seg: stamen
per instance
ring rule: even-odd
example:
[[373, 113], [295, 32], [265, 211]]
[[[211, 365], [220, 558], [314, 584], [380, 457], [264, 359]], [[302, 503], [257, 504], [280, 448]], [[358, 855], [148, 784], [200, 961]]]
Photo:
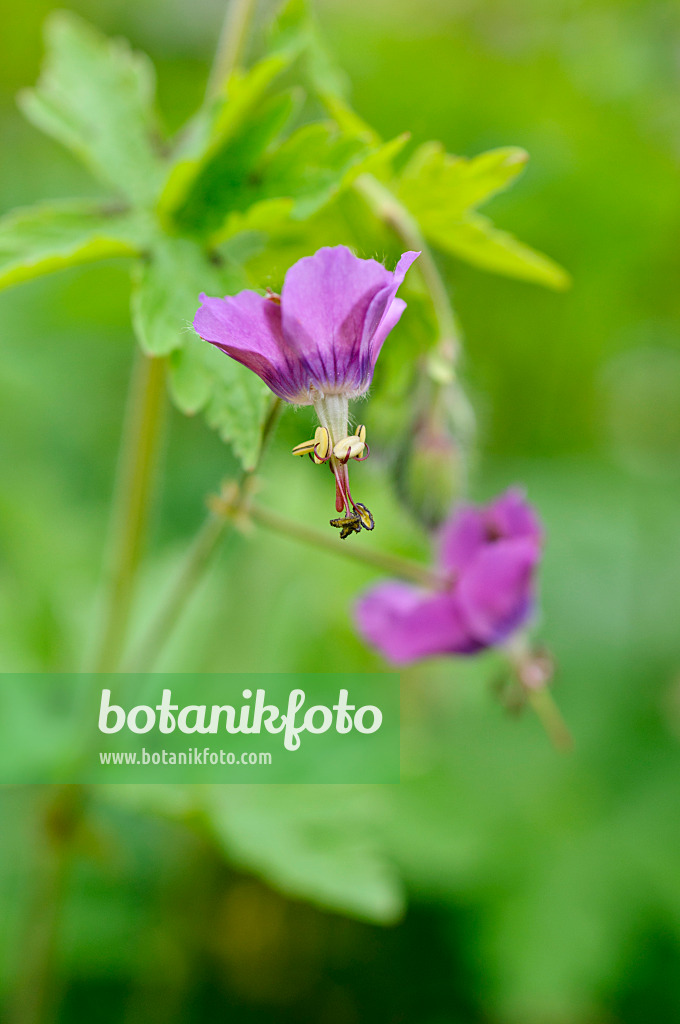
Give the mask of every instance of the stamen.
[[361, 455], [365, 448], [365, 442], [355, 435], [351, 435], [341, 440], [333, 447], [333, 455], [341, 461], [346, 462], [351, 458], [355, 458]]
[[292, 449], [292, 455], [298, 455], [313, 454], [316, 442], [314, 439], [299, 444]]
[[315, 441], [313, 457], [315, 464], [321, 464], [329, 460], [331, 444], [328, 430], [322, 426], [318, 426], [315, 433]]

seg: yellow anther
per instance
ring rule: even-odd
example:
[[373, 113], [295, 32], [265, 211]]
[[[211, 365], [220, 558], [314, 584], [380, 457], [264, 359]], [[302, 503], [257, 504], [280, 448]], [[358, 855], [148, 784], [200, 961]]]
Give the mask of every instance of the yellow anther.
[[345, 437], [334, 446], [333, 451], [334, 456], [340, 460], [346, 460], [350, 458], [354, 458], [361, 455], [365, 448], [365, 442], [356, 435]]
[[321, 464], [327, 460], [330, 449], [330, 438], [328, 430], [324, 426], [320, 426], [316, 429], [314, 441], [313, 459], [316, 464]]
[[299, 444], [293, 448], [292, 453], [294, 455], [302, 455], [309, 454], [313, 453], [315, 444], [315, 440], [313, 439]]
[[330, 448], [330, 439], [328, 431], [325, 427], [319, 426], [316, 430], [314, 438], [297, 445], [292, 449], [292, 454], [297, 456], [308, 455], [312, 456], [313, 460], [316, 464], [321, 464], [328, 459]]
[[366, 439], [366, 425], [358, 425], [355, 431], [356, 436], [358, 436], [361, 441], [365, 443]]

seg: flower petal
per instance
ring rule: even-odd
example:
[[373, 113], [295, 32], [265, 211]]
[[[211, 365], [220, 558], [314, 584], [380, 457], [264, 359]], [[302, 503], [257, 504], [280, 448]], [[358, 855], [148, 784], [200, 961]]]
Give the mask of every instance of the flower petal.
[[511, 488], [486, 507], [460, 506], [442, 528], [440, 535], [440, 565], [457, 574], [463, 573], [486, 546], [504, 539], [527, 538], [539, 544], [542, 537], [542, 529], [534, 511], [520, 488]]
[[368, 591], [358, 602], [355, 611], [357, 628], [367, 642], [378, 649], [387, 660], [395, 664], [406, 664], [422, 658], [439, 654], [470, 653], [482, 646], [468, 632], [456, 603], [450, 593], [432, 593], [399, 582], [385, 582]]
[[380, 323], [373, 336], [370, 346], [370, 366], [372, 374], [383, 344], [389, 334], [399, 321], [407, 305], [405, 301], [399, 298], [394, 298], [385, 313]]
[[483, 645], [497, 644], [502, 641], [522, 624], [530, 615], [533, 605], [533, 570], [540, 557], [540, 545], [531, 537], [488, 544], [461, 577], [455, 589], [456, 600], [463, 619], [470, 633]]
[[391, 272], [375, 260], [360, 259], [344, 246], [321, 248], [313, 256], [300, 259], [287, 273], [281, 295], [283, 334], [290, 348], [296, 351], [313, 373], [313, 383], [323, 392], [363, 393], [369, 385], [372, 372], [370, 345], [374, 335], [380, 326], [408, 267], [417, 254], [407, 254], [401, 259], [396, 272]]
[[201, 305], [194, 318], [194, 328], [201, 338], [217, 347], [256, 373], [276, 395], [288, 401], [297, 401], [300, 388], [300, 375], [294, 372], [297, 361], [286, 345], [281, 328], [281, 306], [250, 290], [245, 290], [235, 295], [222, 298], [211, 298], [201, 294]]
[[495, 501], [487, 507], [485, 517], [488, 523], [495, 527], [500, 535], [507, 537], [528, 537], [540, 543], [543, 531], [537, 516], [532, 507], [526, 499], [524, 491], [517, 486], [509, 489]]

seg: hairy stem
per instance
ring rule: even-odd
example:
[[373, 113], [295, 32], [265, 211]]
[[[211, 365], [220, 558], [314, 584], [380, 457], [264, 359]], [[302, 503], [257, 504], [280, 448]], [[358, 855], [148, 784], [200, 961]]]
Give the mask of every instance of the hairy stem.
[[92, 658], [90, 670], [96, 672], [115, 671], [120, 661], [132, 605], [137, 573], [143, 550], [164, 419], [166, 365], [163, 359], [150, 359], [137, 351], [124, 425], [108, 550], [108, 583], [105, 604], [104, 623], [97, 647]]
[[247, 41], [250, 24], [256, 4], [255, 0], [228, 0], [217, 48], [206, 91], [206, 99], [212, 99], [221, 92], [233, 71], [240, 66]]

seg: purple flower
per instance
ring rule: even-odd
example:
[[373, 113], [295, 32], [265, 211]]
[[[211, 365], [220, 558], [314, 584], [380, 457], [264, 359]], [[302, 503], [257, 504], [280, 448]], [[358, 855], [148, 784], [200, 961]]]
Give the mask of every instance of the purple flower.
[[542, 533], [536, 514], [519, 490], [511, 489], [485, 507], [465, 506], [456, 511], [441, 531], [439, 564], [443, 585], [439, 593], [395, 581], [380, 584], [367, 592], [356, 606], [356, 626], [365, 640], [394, 664], [406, 664], [429, 656], [445, 654], [471, 654], [487, 647], [500, 644], [528, 620], [533, 608], [534, 571], [540, 557]]
[[342, 537], [374, 526], [366, 507], [352, 500], [346, 466], [349, 458], [363, 459], [368, 455], [364, 426], [349, 434], [348, 400], [364, 394], [371, 383], [375, 365], [385, 339], [400, 318], [407, 304], [395, 295], [408, 269], [419, 253], [405, 252], [393, 273], [374, 260], [359, 259], [343, 246], [321, 248], [312, 256], [301, 259], [287, 271], [280, 297], [271, 293], [265, 297], [250, 289], [221, 299], [200, 296], [201, 304], [193, 323], [198, 335], [255, 372], [279, 398], [297, 405], [314, 405], [321, 425], [314, 440], [296, 447], [294, 454], [309, 454], [316, 463], [329, 462], [336, 479], [336, 509], [346, 517], [331, 522], [342, 530]]

